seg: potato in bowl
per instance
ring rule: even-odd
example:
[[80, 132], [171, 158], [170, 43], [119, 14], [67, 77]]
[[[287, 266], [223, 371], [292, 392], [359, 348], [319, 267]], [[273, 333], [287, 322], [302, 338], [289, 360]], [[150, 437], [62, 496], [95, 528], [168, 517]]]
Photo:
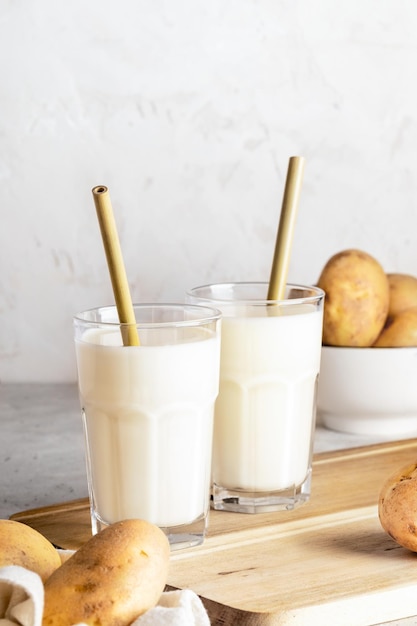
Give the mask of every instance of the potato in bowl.
[[401, 273], [386, 273], [381, 263], [367, 252], [353, 248], [336, 253], [324, 264], [317, 285], [325, 291], [322, 356], [317, 405], [319, 423], [333, 430], [354, 434], [386, 436], [392, 438], [408, 435], [417, 436], [417, 276]]

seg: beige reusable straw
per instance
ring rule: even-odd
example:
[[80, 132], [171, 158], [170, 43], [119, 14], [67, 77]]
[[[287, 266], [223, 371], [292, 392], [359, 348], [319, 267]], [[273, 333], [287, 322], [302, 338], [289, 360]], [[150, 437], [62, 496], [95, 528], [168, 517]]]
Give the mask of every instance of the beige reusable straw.
[[92, 190], [95, 205], [110, 275], [120, 323], [127, 325], [122, 327], [122, 336], [124, 346], [135, 346], [139, 345], [139, 338], [136, 326], [136, 321], [119, 240], [108, 188], [104, 186], [96, 186]]
[[293, 156], [289, 159], [289, 163], [280, 217], [268, 291], [268, 300], [280, 300], [284, 299], [294, 230], [302, 182], [305, 158]]

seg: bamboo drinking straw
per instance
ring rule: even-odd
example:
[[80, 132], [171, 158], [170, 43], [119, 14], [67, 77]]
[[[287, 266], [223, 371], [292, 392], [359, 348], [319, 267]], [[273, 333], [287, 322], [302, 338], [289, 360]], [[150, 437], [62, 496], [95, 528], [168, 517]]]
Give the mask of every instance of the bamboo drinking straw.
[[277, 236], [268, 292], [268, 300], [280, 300], [284, 299], [294, 230], [301, 188], [304, 166], [304, 157], [293, 157], [289, 158], [289, 162], [285, 187]]
[[139, 338], [136, 326], [136, 321], [133, 307], [118, 235], [113, 213], [109, 192], [107, 187], [103, 186], [95, 186], [92, 191], [109, 270], [120, 323], [127, 325], [122, 327], [122, 336], [124, 346], [135, 346], [139, 345]]

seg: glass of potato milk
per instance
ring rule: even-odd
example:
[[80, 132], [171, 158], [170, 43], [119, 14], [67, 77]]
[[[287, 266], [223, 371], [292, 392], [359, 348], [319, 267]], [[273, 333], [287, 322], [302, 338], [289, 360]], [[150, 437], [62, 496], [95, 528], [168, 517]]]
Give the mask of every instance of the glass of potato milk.
[[321, 353], [324, 291], [314, 287], [287, 285], [284, 300], [267, 300], [268, 283], [223, 283], [192, 288], [187, 294], [186, 301], [216, 307], [222, 311], [220, 386], [215, 412], [212, 470], [212, 505], [214, 509], [250, 513], [290, 509], [307, 501], [310, 496], [317, 388]]
[[214, 406], [219, 386], [220, 342], [221, 313], [217, 310], [203, 306], [176, 304], [133, 305], [140, 345], [123, 345], [122, 335], [125, 325], [119, 323], [116, 307], [111, 306], [85, 311], [74, 317], [74, 328], [79, 390], [86, 444], [87, 472], [93, 534], [115, 521], [131, 518], [144, 519], [162, 528], [167, 535], [172, 549], [198, 545], [204, 538], [210, 504], [210, 478]]

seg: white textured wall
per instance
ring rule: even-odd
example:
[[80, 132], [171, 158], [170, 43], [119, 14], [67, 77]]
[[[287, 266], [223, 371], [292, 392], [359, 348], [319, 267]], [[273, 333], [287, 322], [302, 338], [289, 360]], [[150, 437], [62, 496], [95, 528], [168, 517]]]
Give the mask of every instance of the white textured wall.
[[134, 300], [182, 300], [185, 288], [210, 281], [268, 279], [288, 159], [293, 153], [306, 156], [306, 168], [289, 279], [313, 283], [329, 255], [346, 247], [360, 247], [375, 255], [389, 271], [417, 272], [417, 3], [413, 0], [143, 0], [70, 0], [1, 0], [0, 11], [0, 381], [63, 381], [76, 379], [72, 337], [72, 314], [81, 309], [113, 301], [91, 193], [92, 186], [105, 183], [110, 189]]

